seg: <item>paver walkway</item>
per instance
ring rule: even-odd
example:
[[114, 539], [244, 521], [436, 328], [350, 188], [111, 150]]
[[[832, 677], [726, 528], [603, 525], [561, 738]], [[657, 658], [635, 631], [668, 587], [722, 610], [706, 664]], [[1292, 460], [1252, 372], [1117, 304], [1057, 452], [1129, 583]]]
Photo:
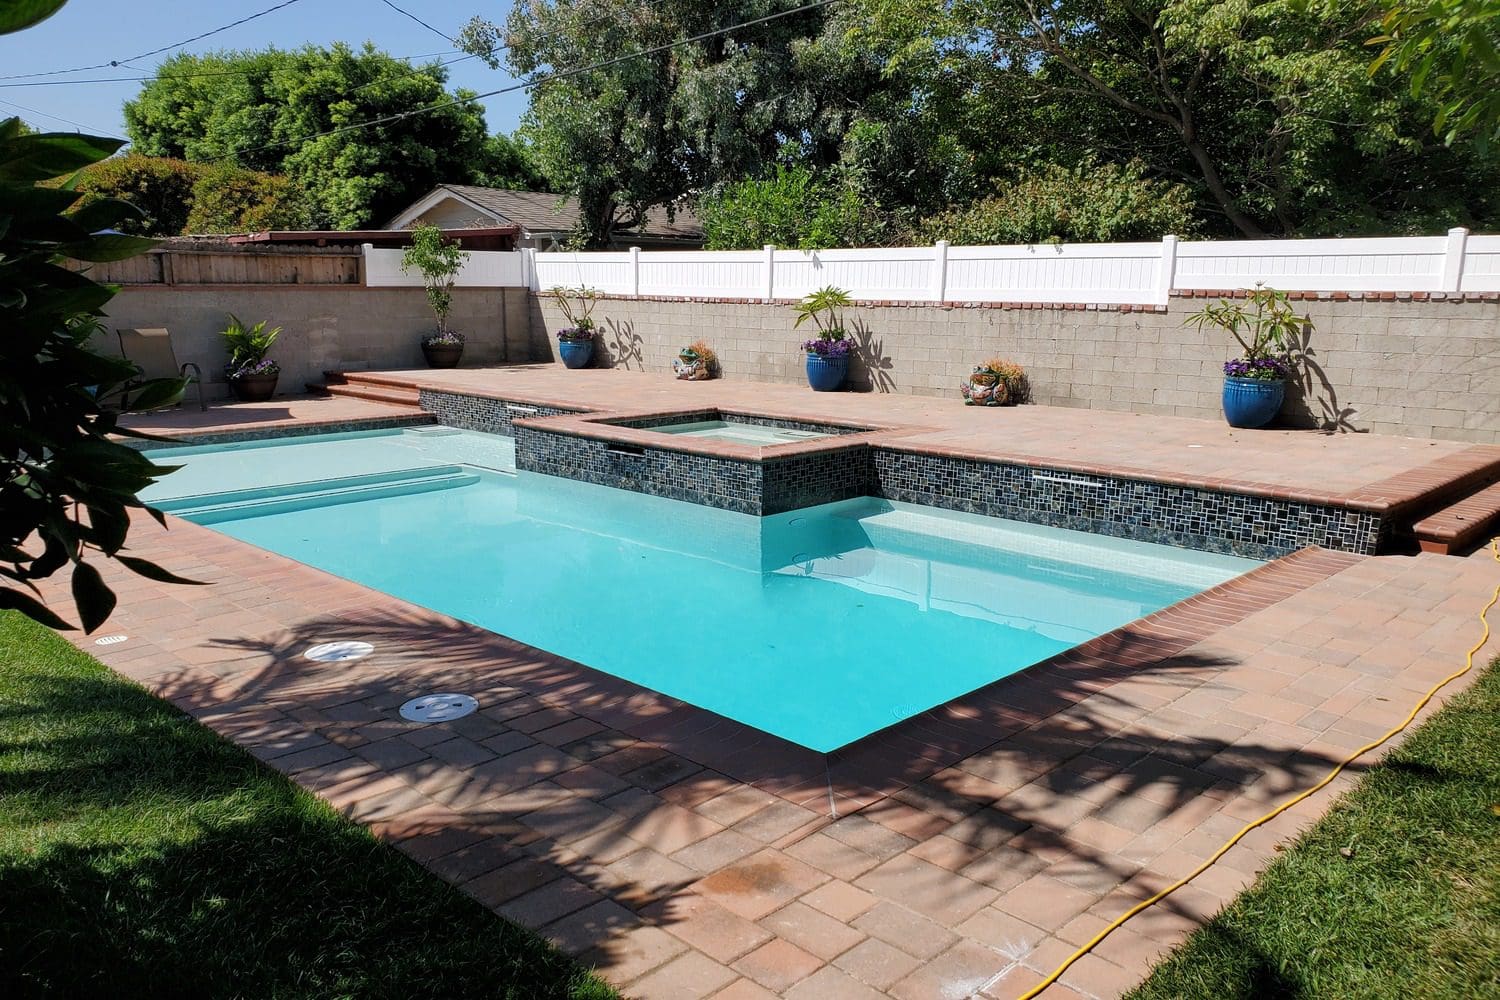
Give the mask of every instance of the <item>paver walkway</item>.
[[[1193, 867], [1246, 820], [1318, 778], [1338, 757], [1401, 718], [1419, 691], [1457, 666], [1479, 631], [1474, 617], [1500, 573], [1488, 555], [1362, 558], [1310, 551], [1082, 652], [1029, 670], [897, 729], [879, 752], [832, 754], [822, 774], [770, 736], [748, 745], [720, 738], [711, 715], [179, 520], [166, 532], [142, 518], [132, 532], [132, 550], [212, 586], [176, 588], [109, 571], [122, 603], [104, 631], [129, 636], [113, 646], [74, 640], [321, 795], [496, 911], [537, 928], [638, 998], [1014, 997], [1122, 910]], [[1246, 885], [1279, 843], [1322, 812], [1353, 774], [1249, 837], [1194, 884], [1135, 919], [1068, 972], [1047, 998], [1114, 997], [1140, 979], [1157, 956]], [[452, 723], [423, 726], [402, 721], [395, 709], [411, 696], [443, 690], [474, 694], [482, 711]], [[322, 665], [301, 657], [309, 645], [358, 638], [376, 646], [367, 659]]]

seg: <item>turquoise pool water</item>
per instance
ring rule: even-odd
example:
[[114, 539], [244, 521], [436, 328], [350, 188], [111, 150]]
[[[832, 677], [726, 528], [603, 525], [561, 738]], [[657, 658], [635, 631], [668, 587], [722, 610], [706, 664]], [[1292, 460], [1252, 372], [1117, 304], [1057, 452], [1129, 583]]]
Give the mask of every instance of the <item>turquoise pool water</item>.
[[228, 535], [572, 659], [819, 751], [828, 752], [1248, 570], [1257, 562], [867, 498], [761, 518], [529, 473], [514, 474], [510, 439], [466, 432], [422, 429], [152, 452], [153, 458], [186, 467], [155, 486], [146, 499]]
[[735, 420], [714, 419], [655, 426], [649, 429], [657, 432], [688, 437], [698, 437], [759, 446], [782, 444], [827, 437], [825, 432], [801, 430], [754, 424]]

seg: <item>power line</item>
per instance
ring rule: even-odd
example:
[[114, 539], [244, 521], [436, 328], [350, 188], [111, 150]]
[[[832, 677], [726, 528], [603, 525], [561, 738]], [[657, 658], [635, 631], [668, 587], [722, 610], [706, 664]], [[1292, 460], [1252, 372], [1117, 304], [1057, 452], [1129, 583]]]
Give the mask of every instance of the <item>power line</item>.
[[828, 6], [837, 0], [814, 0], [801, 6], [648, 48], [589, 65], [539, 75], [527, 81], [462, 98], [454, 98], [415, 109], [313, 133], [294, 140], [286, 140], [231, 151], [208, 160], [214, 162], [247, 153], [261, 152], [388, 123], [521, 90], [529, 89], [672, 49], [742, 29]]
[[[127, 82], [149, 82], [161, 80], [182, 80], [230, 76], [247, 77], [255, 75], [253, 71], [239, 70], [206, 70], [185, 73], [157, 74], [148, 76], [94, 78], [48, 81], [0, 83], [0, 89], [67, 86], [72, 85], [122, 83]], [[405, 62], [453, 53], [458, 50], [449, 49], [437, 52], [395, 57], [396, 61]], [[436, 63], [437, 67], [444, 67], [478, 57], [472, 53]], [[423, 72], [431, 67], [424, 65], [408, 67], [412, 73]]]
[[[103, 131], [82, 123], [60, 116], [5, 100], [0, 100], [0, 104], [34, 115], [38, 115], [71, 125], [92, 135], [100, 135]], [[105, 136], [109, 138], [119, 138], [111, 136]]]
[[399, 13], [439, 36], [451, 42], [453, 38], [417, 16], [399, 6], [390, 0], [381, 0], [386, 6]]
[[299, 2], [301, 0], [282, 0], [284, 1], [268, 8], [184, 40], [160, 47], [131, 57], [80, 67], [36, 73], [15, 74], [0, 76], [0, 80], [21, 79], [35, 77], [48, 77], [108, 68], [114, 68], [185, 46], [231, 29]]

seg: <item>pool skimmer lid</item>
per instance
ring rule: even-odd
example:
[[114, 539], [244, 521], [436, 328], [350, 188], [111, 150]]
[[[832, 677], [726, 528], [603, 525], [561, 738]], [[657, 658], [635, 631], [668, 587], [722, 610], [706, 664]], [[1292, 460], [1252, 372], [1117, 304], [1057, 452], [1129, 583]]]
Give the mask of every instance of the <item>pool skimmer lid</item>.
[[357, 660], [369, 655], [373, 650], [373, 644], [361, 641], [335, 641], [317, 644], [307, 649], [303, 655], [306, 659], [318, 662], [337, 662]]
[[477, 700], [467, 695], [454, 693], [438, 693], [418, 697], [408, 701], [400, 707], [400, 716], [408, 721], [429, 723], [450, 721], [464, 717], [476, 711], [478, 706]]
[[117, 634], [118, 635], [110, 635], [101, 637], [95, 640], [96, 645], [101, 646], [108, 646], [126, 642], [129, 636]]

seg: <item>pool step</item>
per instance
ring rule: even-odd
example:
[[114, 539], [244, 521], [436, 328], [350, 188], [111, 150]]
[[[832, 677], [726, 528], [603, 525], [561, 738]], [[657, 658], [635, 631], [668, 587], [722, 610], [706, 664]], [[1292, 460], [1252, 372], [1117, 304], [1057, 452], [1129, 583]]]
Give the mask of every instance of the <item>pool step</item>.
[[1440, 554], [1457, 554], [1474, 542], [1484, 537], [1490, 529], [1500, 524], [1500, 483], [1493, 483], [1433, 513], [1414, 524], [1412, 530], [1422, 551]]
[[415, 389], [388, 388], [362, 384], [341, 384], [325, 382], [323, 383], [307, 383], [307, 389], [314, 395], [351, 397], [406, 407], [417, 407], [419, 403], [418, 394]]
[[338, 478], [287, 486], [265, 487], [165, 500], [152, 505], [158, 508], [202, 525], [293, 511], [460, 488], [480, 482], [479, 476], [456, 465], [448, 465]]

